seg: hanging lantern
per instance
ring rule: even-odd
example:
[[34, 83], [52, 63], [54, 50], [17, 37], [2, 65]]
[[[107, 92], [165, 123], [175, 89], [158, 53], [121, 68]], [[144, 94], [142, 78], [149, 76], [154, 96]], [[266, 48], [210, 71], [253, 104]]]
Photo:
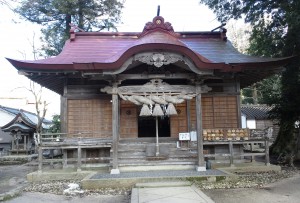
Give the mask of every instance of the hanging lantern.
[[164, 116], [164, 114], [159, 104], [155, 104], [155, 106], [153, 110], [152, 116]]
[[148, 106], [147, 104], [143, 104], [143, 106], [140, 112], [140, 115], [138, 116], [151, 116], [151, 111]]
[[168, 115], [177, 115], [177, 112], [173, 104], [174, 103], [169, 103], [167, 108], [166, 113]]

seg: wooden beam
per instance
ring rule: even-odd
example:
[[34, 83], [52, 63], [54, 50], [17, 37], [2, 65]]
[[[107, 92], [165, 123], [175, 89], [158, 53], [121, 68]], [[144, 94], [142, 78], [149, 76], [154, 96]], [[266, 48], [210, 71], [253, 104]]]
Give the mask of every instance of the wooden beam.
[[187, 73], [169, 73], [171, 74], [165, 73], [167, 74], [122, 74], [118, 75], [118, 79], [121, 80], [139, 79], [145, 79], [143, 80], [150, 79], [193, 79], [195, 78], [195, 74]]

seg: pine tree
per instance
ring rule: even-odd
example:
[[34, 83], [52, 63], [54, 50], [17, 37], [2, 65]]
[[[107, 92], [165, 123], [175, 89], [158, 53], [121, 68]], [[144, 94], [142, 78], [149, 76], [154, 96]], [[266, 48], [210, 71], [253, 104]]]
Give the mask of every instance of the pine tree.
[[50, 0], [22, 0], [14, 11], [30, 22], [37, 23], [43, 25], [42, 32], [43, 35], [42, 40], [44, 44], [43, 48], [45, 55], [50, 56], [58, 55], [61, 51], [65, 42], [69, 37], [70, 23], [74, 24], [85, 31], [100, 31], [105, 29], [110, 30], [116, 30], [115, 24], [120, 21], [120, 14], [123, 7], [123, 0]]

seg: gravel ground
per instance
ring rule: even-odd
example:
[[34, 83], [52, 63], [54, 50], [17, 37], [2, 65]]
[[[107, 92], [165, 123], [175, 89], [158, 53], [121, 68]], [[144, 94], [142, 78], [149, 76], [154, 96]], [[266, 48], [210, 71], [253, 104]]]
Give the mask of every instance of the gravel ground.
[[[193, 183], [203, 191], [207, 191], [215, 189], [225, 189], [248, 188], [263, 188], [265, 185], [300, 174], [299, 170], [290, 168], [283, 168], [283, 170], [279, 172], [274, 171], [257, 173], [236, 173], [237, 178], [230, 180], [222, 180], [215, 182], [206, 182], [200, 181], [202, 178], [189, 178]], [[57, 198], [69, 198], [65, 195], [62, 195], [64, 190], [67, 189], [70, 183], [76, 183], [80, 185], [80, 181], [43, 181], [45, 182], [31, 183], [25, 187], [23, 195], [30, 197], [36, 195], [48, 194], [54, 195], [58, 195]], [[36, 168], [24, 165], [18, 165], [16, 166], [0, 166], [0, 186], [6, 186], [1, 188], [2, 192], [21, 183], [26, 182], [25, 175]], [[112, 202], [120, 202], [125, 203], [130, 202], [131, 194], [131, 188], [104, 188], [106, 189], [92, 190], [84, 190], [82, 195], [69, 197], [74, 200], [77, 198], [86, 199], [97, 197], [99, 199], [107, 199], [108, 203], [110, 198]], [[123, 173], [120, 175], [98, 174], [93, 178], [129, 178], [134, 176], [137, 177], [143, 177], [178, 176], [192, 176], [196, 174], [200, 177], [204, 175], [224, 175], [223, 172], [216, 170], [210, 170], [199, 174], [194, 171], [183, 171], [169, 172], [163, 171], [145, 172]]]
[[[295, 169], [288, 168], [277, 173], [275, 171], [256, 173], [239, 173], [237, 178], [229, 181], [227, 180], [222, 180], [215, 182], [205, 182], [200, 180], [196, 178], [189, 178], [190, 181], [193, 181], [194, 184], [201, 189], [205, 190], [216, 189], [244, 188], [257, 188], [262, 187], [267, 184], [271, 183], [299, 174], [299, 170]], [[76, 183], [80, 185], [80, 181], [43, 181], [45, 182], [33, 183], [27, 186], [24, 190], [24, 192], [34, 192], [49, 193], [53, 194], [62, 195], [64, 190], [68, 188], [69, 183]], [[131, 188], [103, 188], [105, 189], [91, 190], [84, 190], [82, 196], [97, 195], [121, 195], [126, 197], [130, 200]], [[166, 172], [154, 172], [158, 175], [162, 175]], [[148, 173], [130, 173], [130, 177], [133, 174], [142, 174], [144, 175]]]
[[205, 190], [214, 189], [220, 189], [241, 188], [258, 188], [262, 187], [267, 184], [273, 183], [283, 179], [287, 178], [300, 174], [300, 170], [293, 168], [286, 168], [281, 171], [257, 172], [253, 172], [237, 173], [235, 174], [239, 176], [235, 179], [229, 180], [223, 180], [211, 183], [209, 182], [197, 181], [196, 179], [194, 182], [195, 185], [201, 189], [207, 189]]

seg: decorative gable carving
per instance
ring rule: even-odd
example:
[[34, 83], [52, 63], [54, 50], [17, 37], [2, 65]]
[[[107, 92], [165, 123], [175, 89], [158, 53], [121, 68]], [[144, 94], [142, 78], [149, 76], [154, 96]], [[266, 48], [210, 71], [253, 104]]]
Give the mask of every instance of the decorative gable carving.
[[163, 53], [154, 53], [150, 54], [148, 53], [144, 53], [142, 54], [138, 54], [135, 56], [135, 60], [145, 63], [149, 65], [153, 65], [158, 68], [159, 68], [164, 65], [166, 65], [177, 62], [178, 61], [184, 61], [182, 56], [178, 55], [179, 54]]

